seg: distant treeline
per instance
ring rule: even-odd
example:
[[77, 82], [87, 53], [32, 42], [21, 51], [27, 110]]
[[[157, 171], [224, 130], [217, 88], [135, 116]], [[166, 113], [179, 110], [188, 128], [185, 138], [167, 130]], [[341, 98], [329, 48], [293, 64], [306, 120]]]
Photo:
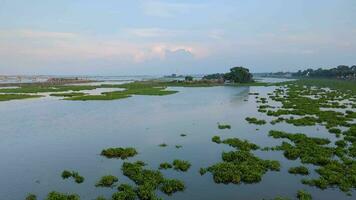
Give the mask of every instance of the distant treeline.
[[351, 67], [344, 65], [340, 65], [336, 67], [328, 69], [319, 68], [315, 70], [310, 68], [305, 70], [300, 70], [297, 72], [282, 72], [270, 73], [260, 74], [260, 76], [267, 77], [282, 77], [289, 78], [287, 77], [302, 78], [328, 78], [333, 79], [352, 80], [356, 80], [356, 65], [351, 66]]
[[300, 70], [297, 72], [292, 74], [293, 77], [307, 77], [324, 78], [328, 78], [347, 79], [356, 79], [356, 65], [351, 66], [351, 67], [344, 65], [339, 65], [339, 66], [329, 69], [325, 69], [319, 68], [315, 70], [311, 69], [303, 70], [305, 71]]

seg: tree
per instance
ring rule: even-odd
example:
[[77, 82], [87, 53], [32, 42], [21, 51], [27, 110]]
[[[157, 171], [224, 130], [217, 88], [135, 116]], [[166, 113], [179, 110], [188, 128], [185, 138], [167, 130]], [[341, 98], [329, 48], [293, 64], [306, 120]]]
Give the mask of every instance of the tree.
[[242, 67], [234, 67], [230, 69], [230, 72], [225, 74], [224, 77], [225, 80], [228, 80], [234, 83], [244, 83], [253, 81], [252, 77], [253, 77], [251, 73], [250, 74], [249, 69]]
[[193, 77], [191, 76], [186, 76], [185, 79], [185, 81], [193, 81]]

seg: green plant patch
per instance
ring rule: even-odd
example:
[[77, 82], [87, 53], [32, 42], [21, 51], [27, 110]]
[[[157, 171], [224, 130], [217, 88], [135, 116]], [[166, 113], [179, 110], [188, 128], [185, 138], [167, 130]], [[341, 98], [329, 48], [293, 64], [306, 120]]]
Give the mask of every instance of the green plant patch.
[[165, 143], [162, 143], [157, 146], [161, 147], [165, 147], [169, 146]]
[[300, 200], [312, 200], [312, 198], [311, 194], [304, 190], [298, 190], [297, 194], [297, 198]]
[[37, 200], [37, 196], [34, 194], [29, 194], [27, 195], [25, 200]]
[[63, 179], [66, 179], [72, 177], [75, 181], [75, 182], [79, 184], [80, 183], [84, 182], [84, 177], [79, 175], [79, 173], [74, 171], [70, 172], [72, 171], [64, 170], [61, 175]]
[[135, 200], [137, 195], [136, 194], [134, 187], [130, 185], [126, 184], [122, 184], [118, 186], [118, 188], [119, 192], [114, 193], [112, 196], [112, 200]]
[[130, 147], [126, 148], [119, 147], [115, 148], [110, 148], [102, 150], [101, 155], [106, 157], [109, 158], [117, 158], [126, 159], [133, 156], [137, 155], [137, 152], [135, 148]]
[[260, 182], [264, 174], [269, 170], [275, 171], [279, 171], [280, 165], [278, 161], [268, 160], [263, 160], [255, 156], [248, 151], [240, 151], [223, 152], [222, 156], [223, 162], [218, 163], [211, 166], [207, 168], [200, 169], [200, 174], [203, 175], [207, 172], [210, 172], [213, 176], [215, 183], [222, 183], [226, 184], [231, 183], [238, 184], [242, 182], [245, 183], [255, 183]]
[[280, 131], [271, 130], [268, 135], [274, 138], [283, 138], [288, 139], [294, 143], [294, 145], [287, 142], [282, 142], [282, 145], [276, 147], [271, 150], [280, 150], [284, 151], [284, 155], [287, 159], [294, 160], [300, 158], [302, 163], [308, 163], [316, 165], [324, 165], [330, 162], [333, 157], [336, 153], [335, 149], [326, 145], [330, 143], [329, 139], [321, 138], [308, 137], [304, 134], [299, 133], [293, 134]]
[[43, 96], [39, 95], [35, 95], [21, 94], [20, 94], [0, 94], [0, 101], [4, 101], [17, 100], [25, 99], [34, 98], [38, 98]]
[[72, 92], [68, 93], [54, 93], [50, 94], [50, 96], [61, 97], [69, 97], [82, 96], [86, 95], [86, 93], [78, 92]]
[[309, 173], [309, 172], [308, 168], [307, 168], [303, 166], [299, 166], [297, 167], [293, 167], [289, 168], [288, 172], [292, 174], [308, 175]]
[[161, 163], [159, 167], [159, 169], [168, 169], [172, 168], [172, 164], [171, 164], [167, 162], [163, 162], [165, 163]]
[[188, 162], [190, 161], [180, 160], [177, 159], [173, 161], [173, 165], [174, 169], [178, 171], [182, 171], [184, 172], [188, 170], [191, 166], [192, 165]]
[[53, 192], [50, 192], [47, 196], [45, 200], [80, 200], [80, 197], [76, 194], [72, 194], [60, 193], [55, 191], [51, 191]]
[[183, 191], [185, 188], [185, 186], [183, 182], [179, 180], [175, 179], [165, 179], [162, 184], [160, 188], [161, 191], [168, 195], [172, 195], [174, 193], [179, 191]]
[[246, 117], [245, 120], [252, 124], [261, 125], [266, 124], [266, 121], [264, 120], [258, 120], [257, 118], [251, 117]]
[[116, 176], [110, 175], [106, 175], [102, 177], [101, 177], [99, 181], [97, 182], [95, 186], [98, 187], [112, 187], [114, 183], [118, 182], [118, 178]]
[[227, 124], [222, 124], [218, 123], [218, 128], [221, 129], [231, 129], [231, 125]]

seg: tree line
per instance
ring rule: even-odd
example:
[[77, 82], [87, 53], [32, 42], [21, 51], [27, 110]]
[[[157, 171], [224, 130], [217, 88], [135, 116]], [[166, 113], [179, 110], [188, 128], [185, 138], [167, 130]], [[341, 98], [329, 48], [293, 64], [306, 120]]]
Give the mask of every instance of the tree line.
[[306, 70], [300, 70], [297, 72], [292, 74], [292, 76], [297, 77], [306, 77], [323, 78], [327, 78], [346, 79], [356, 79], [356, 65], [351, 66], [351, 67], [344, 65], [340, 65], [334, 68], [328, 69], [317, 68], [319, 69], [314, 70], [310, 68]]

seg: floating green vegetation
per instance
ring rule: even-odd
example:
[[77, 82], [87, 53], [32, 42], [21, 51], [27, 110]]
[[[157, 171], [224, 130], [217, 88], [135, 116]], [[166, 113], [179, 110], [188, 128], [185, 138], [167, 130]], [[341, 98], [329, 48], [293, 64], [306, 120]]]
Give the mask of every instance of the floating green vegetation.
[[214, 142], [218, 144], [222, 143], [221, 142], [221, 140], [219, 136], [213, 136], [212, 138], [212, 142]]
[[102, 150], [101, 155], [106, 157], [109, 158], [116, 158], [127, 159], [128, 157], [132, 157], [136, 155], [137, 153], [136, 149], [131, 147], [125, 148], [117, 147], [119, 148], [110, 148]]
[[0, 94], [0, 101], [4, 101], [17, 100], [23, 99], [36, 98], [43, 97], [40, 95], [36, 95], [20, 94]]
[[63, 179], [66, 179], [72, 176], [72, 173], [70, 171], [66, 170], [64, 170], [61, 175]]
[[207, 168], [200, 169], [200, 174], [203, 175], [207, 172], [212, 173], [215, 183], [222, 183], [226, 184], [231, 183], [238, 184], [242, 182], [247, 183], [255, 183], [261, 181], [263, 175], [269, 170], [275, 171], [279, 171], [280, 165], [278, 161], [263, 160], [255, 156], [248, 151], [239, 151], [223, 152], [222, 156], [223, 162], [218, 163], [211, 166]]
[[172, 164], [171, 164], [167, 162], [163, 162], [165, 163], [161, 163], [159, 167], [159, 169], [168, 169], [172, 168]]
[[69, 93], [54, 93], [50, 94], [50, 96], [61, 97], [71, 97], [78, 96], [82, 96], [86, 95], [86, 93], [78, 92], [71, 92]]
[[183, 182], [179, 180], [173, 179], [165, 179], [163, 182], [161, 187], [160, 188], [161, 191], [168, 195], [170, 195], [174, 193], [179, 191], [183, 191], [185, 188], [185, 186]]
[[289, 168], [288, 172], [292, 174], [308, 175], [309, 173], [308, 167], [307, 169], [305, 166], [299, 166], [297, 167], [293, 167]]
[[37, 200], [37, 196], [34, 194], [28, 194], [25, 200]]
[[188, 135], [184, 134], [180, 134], [181, 137], [186, 137]]
[[342, 191], [349, 192], [351, 188], [356, 189], [356, 161], [354, 160], [345, 159], [341, 162], [336, 160], [331, 161], [327, 164], [315, 170], [320, 176], [319, 178], [315, 179], [303, 179], [302, 182], [304, 184], [315, 186], [321, 189], [325, 189], [329, 187], [334, 187], [334, 186], [338, 187]]
[[71, 172], [67, 170], [64, 170], [61, 175], [63, 179], [67, 179], [68, 178], [73, 177], [76, 183], [80, 183], [84, 182], [84, 177], [79, 175], [79, 173], [74, 171]]
[[95, 186], [98, 187], [112, 187], [114, 183], [118, 182], [118, 178], [116, 176], [110, 175], [106, 175], [102, 177], [101, 178], [98, 182], [97, 182]]
[[218, 123], [218, 128], [221, 129], [231, 129], [231, 125], [227, 124], [222, 124]]
[[186, 172], [191, 166], [192, 165], [188, 162], [190, 161], [180, 160], [177, 159], [173, 161], [173, 165], [175, 170], [180, 171]]
[[167, 86], [165, 82], [143, 81], [141, 82], [135, 82], [118, 85], [103, 85], [100, 87], [105, 87], [110, 88], [108, 87], [117, 88], [122, 88], [126, 90], [121, 91], [105, 92], [99, 95], [90, 95], [78, 96], [67, 98], [65, 99], [68, 100], [84, 100], [82, 101], [89, 100], [110, 100], [126, 98], [130, 97], [133, 95], [155, 95], [160, 96], [173, 94], [178, 92], [177, 91], [165, 90]]
[[50, 192], [47, 196], [45, 200], [80, 200], [80, 197], [76, 194], [70, 194], [60, 193], [55, 191], [51, 191], [53, 192]]
[[259, 149], [259, 146], [255, 144], [251, 143], [250, 142], [246, 140], [242, 140], [238, 138], [230, 138], [223, 140], [218, 136], [213, 136], [212, 141], [218, 144], [223, 143], [240, 150], [244, 150], [248, 151], [251, 150], [255, 150]]
[[273, 125], [284, 121], [284, 118], [282, 117], [278, 117], [278, 118], [271, 121], [270, 123]]
[[137, 184], [137, 189], [134, 190], [139, 199], [143, 200], [156, 199], [160, 199], [156, 196], [155, 191], [159, 188], [163, 192], [169, 195], [178, 191], [181, 191], [185, 189], [184, 183], [178, 180], [165, 179], [161, 172], [157, 170], [144, 169], [145, 163], [141, 161], [139, 161], [132, 163], [127, 162], [123, 163], [122, 168], [123, 174], [129, 178]]
[[267, 123], [266, 122], [265, 120], [258, 120], [257, 118], [251, 117], [247, 117], [244, 119], [250, 123], [258, 125], [262, 125]]
[[284, 150], [284, 156], [290, 160], [294, 160], [300, 158], [302, 163], [309, 163], [317, 165], [324, 165], [328, 163], [336, 153], [332, 147], [324, 146], [330, 143], [329, 139], [321, 138], [308, 137], [304, 134], [299, 133], [293, 134], [280, 131], [271, 130], [268, 135], [274, 138], [283, 138], [288, 139], [294, 143], [294, 145], [287, 142], [282, 142], [282, 145], [276, 147], [275, 150]]
[[298, 190], [297, 194], [297, 198], [300, 200], [312, 200], [312, 198], [311, 194], [304, 190]]
[[118, 186], [118, 188], [119, 192], [117, 192], [112, 195], [112, 200], [135, 200], [137, 195], [136, 194], [134, 189], [133, 186], [126, 184], [122, 184]]
[[165, 143], [162, 143], [157, 146], [161, 147], [165, 147], [169, 146]]
[[182, 145], [175, 145], [175, 146], [177, 149], [182, 148]]
[[293, 117], [289, 118], [290, 119], [285, 119], [286, 122], [290, 124], [292, 124], [296, 126], [313, 126], [317, 123], [318, 119], [314, 117], [311, 117], [308, 116], [300, 118], [297, 119]]

